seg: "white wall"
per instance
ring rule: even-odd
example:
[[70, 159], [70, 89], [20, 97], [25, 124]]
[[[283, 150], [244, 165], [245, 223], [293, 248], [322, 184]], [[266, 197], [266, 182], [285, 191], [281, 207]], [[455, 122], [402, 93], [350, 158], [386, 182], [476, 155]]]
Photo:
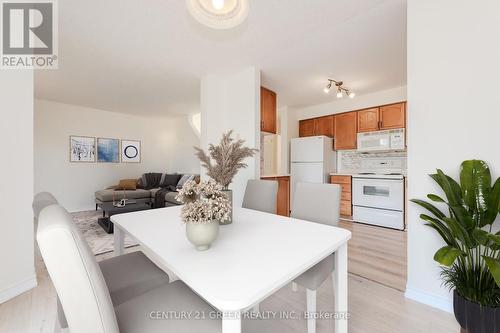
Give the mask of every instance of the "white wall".
[[0, 212], [0, 303], [12, 298], [29, 289], [36, 286], [36, 279], [34, 265], [34, 230], [31, 204], [33, 196], [33, 72], [26, 70], [3, 70], [0, 75], [0, 112], [2, 119], [0, 123], [0, 136], [3, 143], [0, 167], [2, 178], [2, 184], [0, 188], [0, 201], [2, 205]]
[[[223, 133], [233, 129], [234, 137], [244, 139], [248, 147], [260, 149], [260, 71], [252, 66], [235, 73], [223, 75], [208, 75], [202, 78], [201, 83], [201, 145], [205, 150], [210, 143], [218, 144]], [[246, 169], [241, 169], [234, 179], [230, 187], [233, 191], [234, 206], [240, 206], [242, 201], [247, 180], [260, 177], [260, 156], [258, 152], [254, 157], [244, 161], [249, 165]]]
[[[195, 158], [192, 146], [199, 145], [199, 140], [189, 123], [187, 116], [180, 117], [160, 118], [142, 117], [117, 113], [42, 100], [35, 100], [35, 192], [46, 191], [53, 193], [63, 206], [70, 211], [81, 211], [95, 208], [94, 201], [94, 192], [111, 185], [117, 184], [120, 179], [129, 178], [139, 178], [143, 172], [162, 172], [197, 173], [199, 169], [199, 161]], [[141, 163], [69, 163], [69, 139], [69, 135], [75, 135], [141, 140], [142, 159]]]
[[[465, 159], [485, 159], [489, 164], [495, 178], [500, 175], [500, 157], [498, 143], [498, 127], [500, 123], [498, 80], [500, 76], [500, 45], [497, 41], [500, 34], [500, 2], [493, 0], [476, 1], [436, 0], [410, 0], [408, 4], [408, 93], [409, 119], [408, 162], [409, 198], [425, 198], [426, 193], [442, 193], [427, 175], [439, 167], [455, 179], [458, 175], [459, 165]], [[451, 310], [451, 295], [441, 285], [438, 266], [432, 259], [435, 251], [444, 244], [434, 231], [424, 226], [418, 217], [421, 210], [413, 204], [409, 205], [408, 237], [408, 273], [407, 296], [443, 309]]]

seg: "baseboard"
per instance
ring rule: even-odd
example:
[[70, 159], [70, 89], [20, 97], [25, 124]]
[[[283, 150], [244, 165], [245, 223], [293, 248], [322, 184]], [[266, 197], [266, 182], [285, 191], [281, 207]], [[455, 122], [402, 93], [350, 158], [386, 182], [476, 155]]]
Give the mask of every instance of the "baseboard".
[[439, 296], [432, 294], [413, 289], [407, 287], [405, 294], [406, 298], [419, 302], [438, 309], [445, 311], [449, 313], [453, 313], [453, 303], [451, 298]]
[[5, 289], [0, 291], [0, 304], [1, 304], [37, 286], [37, 280], [36, 275], [33, 275], [33, 276], [19, 282]]

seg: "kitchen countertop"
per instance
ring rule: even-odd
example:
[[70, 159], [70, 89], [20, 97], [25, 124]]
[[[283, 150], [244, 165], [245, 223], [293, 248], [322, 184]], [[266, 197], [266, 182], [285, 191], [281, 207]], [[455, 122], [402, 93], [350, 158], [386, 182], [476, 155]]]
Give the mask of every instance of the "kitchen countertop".
[[395, 179], [401, 179], [406, 178], [406, 174], [385, 174], [381, 173], [369, 174], [364, 174], [360, 172], [341, 172], [337, 173], [330, 173], [330, 176], [336, 176], [334, 175], [341, 176], [350, 176], [354, 178], [376, 178]]
[[272, 178], [285, 177], [289, 177], [292, 175], [288, 174], [274, 174], [270, 175], [261, 175], [260, 178]]

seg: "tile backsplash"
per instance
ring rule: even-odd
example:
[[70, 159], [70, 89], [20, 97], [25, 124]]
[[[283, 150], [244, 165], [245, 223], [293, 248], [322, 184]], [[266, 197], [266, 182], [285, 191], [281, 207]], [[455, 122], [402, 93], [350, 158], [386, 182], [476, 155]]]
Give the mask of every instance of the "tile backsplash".
[[365, 172], [386, 173], [399, 173], [406, 174], [407, 151], [387, 152], [369, 152], [371, 153], [352, 151], [338, 151], [338, 172], [355, 173]]

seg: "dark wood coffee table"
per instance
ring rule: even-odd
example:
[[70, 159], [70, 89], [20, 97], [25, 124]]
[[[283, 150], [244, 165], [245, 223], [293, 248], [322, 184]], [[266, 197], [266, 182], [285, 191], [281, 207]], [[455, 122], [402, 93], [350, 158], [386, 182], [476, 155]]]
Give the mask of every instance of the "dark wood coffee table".
[[98, 223], [108, 234], [113, 233], [114, 229], [113, 224], [110, 220], [110, 217], [114, 215], [139, 211], [151, 209], [150, 204], [144, 203], [130, 203], [123, 207], [115, 207], [112, 202], [108, 202], [99, 204], [99, 208], [103, 211], [103, 217], [98, 218]]

